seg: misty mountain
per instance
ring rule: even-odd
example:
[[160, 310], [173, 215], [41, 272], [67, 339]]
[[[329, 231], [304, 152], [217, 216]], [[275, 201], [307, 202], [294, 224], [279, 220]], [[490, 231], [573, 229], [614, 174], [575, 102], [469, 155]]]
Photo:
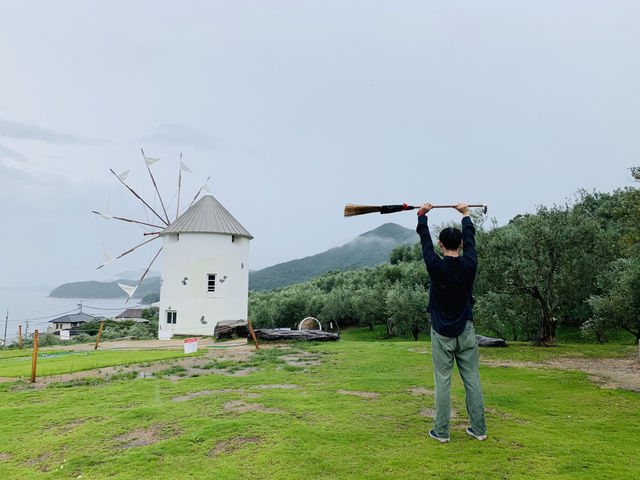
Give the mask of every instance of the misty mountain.
[[[85, 281], [66, 283], [57, 287], [50, 292], [49, 296], [57, 298], [117, 298], [126, 297], [126, 293], [118, 286], [118, 283], [131, 286], [135, 286], [138, 280], [120, 280], [111, 282]], [[150, 278], [146, 278], [134, 294], [133, 298], [139, 298], [152, 293], [160, 294], [160, 276]]]
[[375, 229], [360, 235], [343, 246], [333, 248], [321, 253], [311, 256], [286, 262], [249, 273], [249, 290], [267, 290], [288, 285], [305, 282], [330, 270], [346, 270], [362, 268], [367, 266], [372, 267], [388, 261], [392, 249], [399, 245], [416, 243], [419, 239], [414, 231], [393, 223], [387, 223]]

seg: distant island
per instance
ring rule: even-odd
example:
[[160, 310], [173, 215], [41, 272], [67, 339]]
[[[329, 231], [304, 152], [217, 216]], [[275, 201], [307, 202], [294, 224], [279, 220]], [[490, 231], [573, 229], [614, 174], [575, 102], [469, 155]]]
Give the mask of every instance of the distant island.
[[[249, 290], [267, 290], [304, 282], [332, 270], [342, 271], [367, 267], [373, 267], [388, 261], [391, 251], [399, 245], [416, 243], [419, 239], [414, 231], [393, 223], [388, 223], [362, 234], [345, 244], [315, 255], [282, 263], [249, 273]], [[48, 296], [58, 298], [120, 298], [127, 296], [117, 284], [135, 285], [138, 281], [130, 280], [119, 280], [112, 282], [84, 281], [63, 284], [54, 289]], [[144, 280], [134, 295], [136, 299], [152, 294], [159, 297], [160, 289], [160, 276], [156, 276]]]
[[[111, 282], [85, 281], [66, 283], [59, 286], [50, 292], [49, 296], [55, 298], [100, 298], [104, 299], [113, 298], [121, 298], [126, 297], [126, 293], [118, 286], [118, 283], [131, 286], [136, 285], [137, 281], [131, 280], [119, 280]], [[160, 289], [160, 276], [145, 279], [133, 295], [134, 299], [144, 297], [150, 294], [155, 294], [159, 295]]]

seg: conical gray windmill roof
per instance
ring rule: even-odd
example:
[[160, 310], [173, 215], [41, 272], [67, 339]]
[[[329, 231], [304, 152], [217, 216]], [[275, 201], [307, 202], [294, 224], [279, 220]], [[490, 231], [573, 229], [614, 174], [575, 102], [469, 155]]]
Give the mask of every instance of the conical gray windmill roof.
[[215, 233], [235, 235], [246, 237], [252, 239], [253, 237], [212, 195], [207, 195], [194, 204], [173, 223], [162, 232], [162, 235], [176, 233]]

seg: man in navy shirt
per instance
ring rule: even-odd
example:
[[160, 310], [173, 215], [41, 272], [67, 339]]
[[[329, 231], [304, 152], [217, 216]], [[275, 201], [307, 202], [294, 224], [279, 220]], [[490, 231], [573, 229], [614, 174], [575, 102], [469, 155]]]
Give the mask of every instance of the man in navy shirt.
[[[456, 210], [462, 214], [462, 231], [449, 227], [440, 232], [439, 241], [444, 257], [440, 258], [435, 252], [428, 226], [427, 214], [432, 208], [431, 203], [426, 203], [419, 208], [417, 232], [421, 239], [423, 256], [430, 279], [429, 302], [427, 309], [431, 316], [431, 341], [435, 383], [435, 406], [434, 427], [428, 434], [433, 438], [444, 443], [449, 441], [451, 375], [455, 359], [465, 387], [466, 397], [466, 405], [471, 425], [465, 432], [479, 440], [486, 440], [486, 430], [483, 397], [478, 367], [478, 350], [473, 321], [472, 306], [473, 302], [472, 293], [477, 267], [477, 257], [475, 247], [475, 229], [470, 218], [468, 205], [461, 203], [457, 203]], [[463, 248], [463, 255], [459, 255], [459, 248]]]

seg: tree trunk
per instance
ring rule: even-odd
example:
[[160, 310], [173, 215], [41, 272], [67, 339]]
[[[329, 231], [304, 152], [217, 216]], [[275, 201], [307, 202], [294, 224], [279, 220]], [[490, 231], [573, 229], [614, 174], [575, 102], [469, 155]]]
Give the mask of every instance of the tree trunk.
[[543, 314], [539, 327], [538, 336], [535, 343], [536, 346], [556, 346], [556, 335], [557, 321], [553, 315], [549, 303], [544, 298], [540, 297], [538, 299], [541, 305]]
[[412, 334], [415, 342], [419, 341], [419, 329], [415, 328], [416, 329], [412, 329]]
[[391, 337], [392, 335], [390, 322], [387, 318], [386, 323], [386, 337]]

